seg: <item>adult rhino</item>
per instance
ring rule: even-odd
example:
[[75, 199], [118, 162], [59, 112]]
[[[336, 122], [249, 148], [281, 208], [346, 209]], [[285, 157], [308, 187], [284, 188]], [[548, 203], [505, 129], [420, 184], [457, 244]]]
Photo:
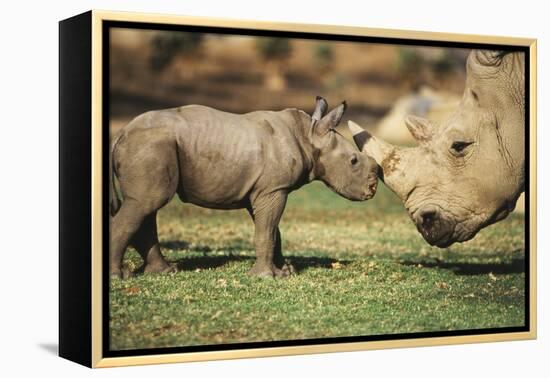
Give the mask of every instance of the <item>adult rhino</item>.
[[525, 186], [525, 65], [523, 53], [512, 52], [473, 50], [467, 60], [467, 73], [464, 93], [457, 109], [450, 117], [439, 124], [410, 115], [405, 121], [410, 132], [418, 142], [418, 146], [409, 148], [396, 147], [371, 135], [352, 121], [348, 125], [358, 146], [364, 152], [373, 157], [381, 167], [381, 177], [388, 187], [399, 196], [423, 237], [429, 244], [444, 248], [455, 242], [464, 242], [474, 237], [479, 230], [503, 219], [514, 209], [517, 200]]
[[[318, 96], [312, 117], [299, 109], [287, 109], [280, 111], [258, 111], [245, 114], [233, 114], [198, 105], [148, 112], [137, 117], [121, 130], [113, 142], [112, 153], [111, 210], [110, 275], [116, 277], [123, 277], [122, 261], [127, 245], [132, 244], [144, 259], [144, 272], [165, 272], [173, 270], [160, 253], [156, 219], [157, 211], [166, 204], [177, 194], [181, 201], [212, 209], [233, 209], [246, 208], [255, 224], [256, 261], [249, 274], [262, 277], [287, 276], [294, 268], [284, 262], [281, 250], [281, 237], [278, 227], [289, 193], [314, 180], [322, 181], [335, 192], [351, 201], [368, 200], [375, 194], [377, 185], [377, 165], [372, 158], [359, 152], [354, 144], [345, 139], [336, 130], [346, 108], [345, 102], [326, 114], [327, 102]], [[118, 179], [123, 200], [121, 204], [114, 189], [114, 177]]]

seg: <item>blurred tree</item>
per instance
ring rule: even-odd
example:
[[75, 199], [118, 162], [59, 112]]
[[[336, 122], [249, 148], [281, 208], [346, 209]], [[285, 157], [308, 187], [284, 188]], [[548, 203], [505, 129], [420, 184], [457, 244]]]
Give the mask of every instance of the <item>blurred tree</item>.
[[285, 38], [271, 38], [266, 37], [262, 38], [258, 38], [256, 45], [259, 52], [262, 57], [267, 60], [274, 59], [282, 59], [286, 58], [290, 55], [292, 48], [289, 40]]
[[322, 42], [316, 45], [315, 45], [313, 53], [315, 59], [319, 65], [321, 70], [322, 74], [326, 74], [332, 68], [334, 61], [334, 52], [332, 47], [329, 43]]
[[416, 90], [418, 89], [424, 80], [423, 70], [424, 58], [418, 50], [417, 48], [404, 47], [400, 47], [397, 52], [397, 60], [396, 64], [398, 73], [411, 89]]
[[334, 53], [331, 45], [323, 42], [316, 45], [314, 51], [314, 55], [317, 60], [320, 64], [324, 66], [327, 65], [331, 65], [333, 62], [334, 57]]
[[264, 84], [269, 90], [276, 91], [281, 91], [287, 88], [286, 73], [286, 61], [292, 51], [291, 43], [288, 39], [283, 38], [258, 37], [256, 43], [256, 47], [260, 55], [266, 64], [265, 69]]
[[319, 69], [319, 77], [322, 84], [326, 87], [338, 87], [341, 83], [344, 78], [343, 75], [338, 75], [334, 70], [334, 51], [332, 46], [328, 43], [324, 42], [320, 42], [313, 47], [313, 56], [317, 65]]
[[439, 59], [434, 60], [432, 64], [432, 68], [436, 76], [441, 76], [446, 75], [450, 73], [454, 70], [455, 66], [455, 61], [453, 56], [449, 50], [445, 50], [438, 58]]
[[181, 32], [161, 31], [154, 35], [154, 36], [151, 40], [151, 49], [150, 64], [152, 69], [157, 72], [164, 70], [178, 55], [192, 55], [198, 51], [204, 38], [203, 34], [190, 32]]

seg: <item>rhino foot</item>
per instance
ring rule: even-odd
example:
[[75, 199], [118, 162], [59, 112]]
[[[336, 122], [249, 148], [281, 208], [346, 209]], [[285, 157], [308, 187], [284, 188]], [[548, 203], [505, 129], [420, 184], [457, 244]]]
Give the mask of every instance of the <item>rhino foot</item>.
[[284, 264], [281, 270], [274, 265], [260, 264], [256, 263], [250, 270], [248, 274], [252, 276], [263, 278], [285, 278], [296, 272], [293, 266], [289, 264]]
[[127, 279], [131, 278], [135, 276], [135, 274], [131, 269], [127, 268], [123, 268], [122, 271], [122, 277], [123, 279]]
[[283, 266], [281, 270], [285, 275], [285, 277], [296, 273], [296, 270], [293, 265], [288, 262], [286, 262]]
[[175, 265], [171, 265], [163, 261], [162, 264], [147, 264], [144, 269], [144, 273], [175, 273], [177, 272], [177, 268]]
[[116, 279], [126, 279], [134, 277], [134, 274], [132, 270], [127, 268], [122, 268], [122, 269], [111, 271], [110, 275], [111, 279], [111, 280]]

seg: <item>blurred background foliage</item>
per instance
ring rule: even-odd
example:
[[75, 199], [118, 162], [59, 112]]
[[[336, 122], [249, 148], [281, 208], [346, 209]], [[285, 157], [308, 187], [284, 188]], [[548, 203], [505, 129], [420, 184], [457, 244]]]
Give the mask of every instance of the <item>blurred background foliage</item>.
[[163, 32], [159, 32], [152, 37], [150, 42], [151, 46], [151, 53], [149, 57], [150, 61], [151, 67], [155, 72], [161, 71], [167, 67], [176, 57], [187, 55], [198, 55], [199, 49], [204, 35], [199, 33], [185, 33]]
[[259, 53], [265, 60], [276, 59], [283, 59], [289, 57], [292, 51], [291, 43], [288, 39], [284, 38], [273, 38], [266, 37], [262, 38], [256, 38], [256, 47]]
[[[374, 128], [387, 116], [392, 113], [392, 106], [406, 96], [431, 96], [428, 100], [424, 99], [422, 104], [432, 104], [435, 99], [451, 97], [454, 102], [463, 90], [465, 74], [465, 61], [469, 50], [349, 42], [193, 33], [115, 28], [111, 33], [110, 43], [111, 103], [111, 129], [115, 131], [139, 114], [145, 111], [191, 104], [202, 104], [230, 112], [243, 113], [261, 109], [272, 110], [295, 107], [309, 112], [313, 110], [315, 95], [321, 95], [328, 99], [330, 105], [346, 100], [349, 105], [344, 121], [350, 118], [368, 128]], [[427, 107], [408, 104], [405, 111]]]

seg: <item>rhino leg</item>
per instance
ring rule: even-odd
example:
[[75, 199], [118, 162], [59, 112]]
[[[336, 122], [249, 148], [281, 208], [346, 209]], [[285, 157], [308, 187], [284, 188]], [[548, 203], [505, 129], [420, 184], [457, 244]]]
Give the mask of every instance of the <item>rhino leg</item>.
[[135, 199], [130, 198], [125, 200], [121, 207], [112, 220], [111, 226], [110, 255], [110, 273], [111, 277], [123, 278], [128, 275], [122, 271], [122, 262], [125, 251], [131, 239], [140, 227], [144, 219], [148, 214]]
[[156, 210], [160, 208], [170, 200], [171, 196], [167, 196], [163, 201], [145, 202], [140, 201], [133, 198], [129, 198], [124, 201], [120, 209], [113, 218], [111, 226], [110, 257], [110, 273], [111, 277], [115, 277], [122, 278], [127, 276], [126, 272], [122, 272], [122, 262], [126, 249], [131, 242], [141, 254], [145, 261], [145, 271], [148, 272], [170, 271], [170, 268], [162, 256], [158, 244], [158, 240], [155, 233], [152, 229], [151, 223], [154, 225]]
[[145, 217], [140, 227], [132, 239], [131, 244], [133, 245], [144, 260], [144, 273], [153, 273], [174, 272], [176, 271], [175, 267], [169, 265], [161, 254], [160, 249], [157, 230], [157, 224], [156, 219], [157, 213], [156, 211]]
[[275, 246], [273, 256], [273, 261], [276, 267], [281, 268], [282, 268], [285, 263], [282, 253], [282, 244], [280, 231], [278, 226], [276, 229], [276, 235]]
[[[156, 211], [168, 203], [175, 193], [178, 185], [178, 173], [177, 156], [174, 149], [169, 144], [157, 146], [148, 145], [139, 140], [135, 141], [127, 141], [130, 147], [120, 144], [118, 149], [123, 151], [117, 157], [119, 164], [117, 168], [117, 174], [122, 194], [124, 200], [119, 210], [112, 219], [111, 228], [110, 253], [110, 271], [111, 277], [123, 277], [122, 266], [123, 256], [128, 245], [132, 242], [144, 258], [146, 271], [165, 271], [167, 264], [160, 253], [156, 228]], [[140, 142], [140, 148], [132, 148], [131, 142]], [[128, 155], [132, 155], [125, 159]]]
[[274, 192], [257, 198], [252, 205], [252, 210], [249, 210], [255, 224], [255, 239], [256, 259], [255, 263], [249, 272], [250, 275], [261, 277], [285, 277], [292, 273], [293, 269], [285, 264], [281, 250], [281, 239], [278, 225], [286, 204], [287, 194], [282, 192]]
[[293, 265], [287, 260], [283, 258], [282, 251], [282, 245], [281, 234], [278, 226], [276, 232], [276, 242], [275, 246], [273, 259], [274, 265], [282, 271], [282, 276], [287, 276], [291, 274], [295, 273], [295, 269]]
[[[289, 261], [285, 261], [285, 260], [282, 254], [282, 247], [281, 234], [278, 226], [276, 232], [276, 239], [274, 251], [273, 256], [273, 261], [275, 266], [280, 269], [284, 272], [288, 272], [284, 275], [287, 275], [295, 273], [295, 268], [291, 265]], [[255, 222], [253, 209], [249, 207], [247, 209], [254, 223]]]

